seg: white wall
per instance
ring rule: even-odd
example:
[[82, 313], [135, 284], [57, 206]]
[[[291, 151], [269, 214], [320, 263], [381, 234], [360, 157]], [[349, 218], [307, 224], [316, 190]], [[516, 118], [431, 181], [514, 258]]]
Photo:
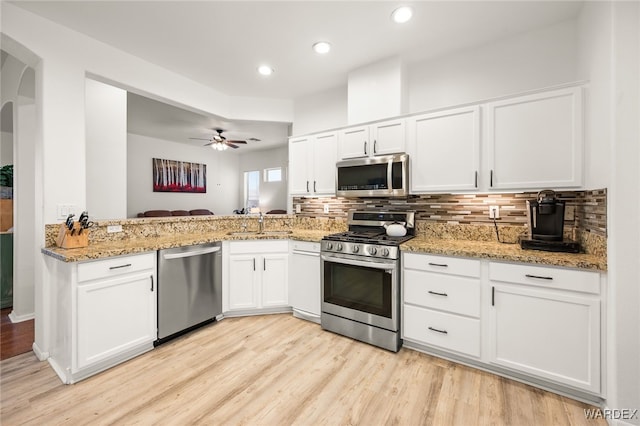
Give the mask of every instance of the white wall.
[[[13, 133], [5, 132], [0, 132], [0, 167], [10, 164], [13, 164]], [[5, 108], [12, 108], [12, 105], [9, 105]]]
[[127, 92], [119, 88], [90, 79], [86, 79], [86, 182], [87, 188], [86, 207], [91, 219], [111, 219], [127, 217], [127, 174], [124, 166], [127, 162]]
[[[268, 150], [248, 152], [240, 156], [239, 177], [242, 187], [243, 183], [243, 173], [247, 171], [259, 170], [261, 172], [259, 208], [263, 212], [275, 209], [287, 210], [287, 181], [288, 147], [285, 146], [280, 148]], [[265, 168], [281, 167], [283, 170], [283, 181], [279, 182], [265, 182], [263, 174]], [[241, 186], [240, 197], [240, 201], [242, 204], [243, 190]]]
[[467, 103], [554, 85], [576, 80], [576, 21], [567, 21], [549, 27], [525, 33], [478, 47], [457, 52], [410, 66], [408, 70], [409, 76], [409, 111], [416, 112]]
[[[233, 210], [241, 206], [239, 194], [241, 185], [238, 172], [239, 168], [239, 155], [227, 151], [219, 152], [205, 147], [194, 147], [181, 143], [167, 141], [129, 133], [127, 151], [127, 217], [136, 217], [137, 213], [155, 209], [173, 210], [209, 209], [217, 215], [223, 215], [232, 214]], [[175, 193], [153, 192], [152, 163], [153, 158], [202, 163], [207, 165], [207, 190], [206, 194], [196, 193]]]
[[[638, 118], [640, 114], [640, 4], [636, 2], [613, 2], [610, 6], [611, 13], [602, 13], [601, 8], [596, 10], [604, 21], [602, 25], [610, 25], [612, 37], [611, 73], [612, 79], [611, 102], [611, 131], [609, 135], [612, 143], [611, 180], [611, 194], [609, 204], [609, 240], [608, 253], [611, 301], [609, 318], [613, 325], [611, 338], [610, 359], [613, 364], [609, 370], [609, 382], [613, 388], [607, 403], [611, 409], [640, 409], [640, 312], [639, 308], [640, 296], [640, 224], [638, 220], [640, 216], [640, 126]], [[633, 419], [624, 420], [632, 424], [640, 424], [640, 414]]]
[[295, 114], [292, 129], [292, 135], [302, 135], [326, 130], [347, 125], [347, 86], [342, 86], [330, 90], [307, 96], [295, 100], [294, 109]]

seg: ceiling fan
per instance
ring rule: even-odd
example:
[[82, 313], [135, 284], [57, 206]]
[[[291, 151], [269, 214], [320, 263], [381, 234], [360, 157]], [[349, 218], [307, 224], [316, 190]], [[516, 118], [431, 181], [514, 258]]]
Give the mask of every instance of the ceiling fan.
[[[212, 129], [218, 133], [209, 138], [188, 138], [195, 140], [205, 140], [210, 142], [203, 146], [210, 146], [214, 149], [219, 150], [224, 150], [230, 147], [235, 149], [239, 148], [238, 144], [247, 144], [247, 141], [243, 140], [226, 140], [228, 139], [221, 134], [225, 131], [219, 128]], [[260, 141], [260, 139], [254, 138], [250, 138], [247, 140], [254, 141]]]

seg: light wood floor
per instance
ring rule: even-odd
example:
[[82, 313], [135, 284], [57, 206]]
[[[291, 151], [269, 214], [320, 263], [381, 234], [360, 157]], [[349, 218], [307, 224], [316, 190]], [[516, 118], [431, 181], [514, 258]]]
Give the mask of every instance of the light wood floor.
[[175, 425], [198, 424], [233, 425], [388, 425], [606, 425], [605, 421], [586, 421], [583, 410], [587, 405], [487, 373], [406, 349], [396, 354], [321, 330], [320, 326], [286, 315], [263, 316], [227, 319], [194, 332], [103, 373], [73, 385], [63, 385], [46, 362], [38, 362], [33, 354], [25, 354], [0, 362], [1, 392], [0, 424], [4, 425], [83, 424], [160, 424]]

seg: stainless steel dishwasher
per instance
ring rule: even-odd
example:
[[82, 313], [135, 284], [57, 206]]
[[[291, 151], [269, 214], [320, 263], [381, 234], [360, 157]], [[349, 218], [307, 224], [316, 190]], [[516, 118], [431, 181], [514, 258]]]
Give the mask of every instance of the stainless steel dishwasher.
[[221, 242], [159, 250], [158, 271], [158, 338], [156, 345], [203, 325], [215, 321], [216, 317], [222, 313], [222, 267]]

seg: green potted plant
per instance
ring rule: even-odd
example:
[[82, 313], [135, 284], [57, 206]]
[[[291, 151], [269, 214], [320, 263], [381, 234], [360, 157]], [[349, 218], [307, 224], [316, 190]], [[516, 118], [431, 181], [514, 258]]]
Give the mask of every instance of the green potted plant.
[[6, 165], [1, 167], [0, 168], [0, 199], [13, 199], [13, 165]]

